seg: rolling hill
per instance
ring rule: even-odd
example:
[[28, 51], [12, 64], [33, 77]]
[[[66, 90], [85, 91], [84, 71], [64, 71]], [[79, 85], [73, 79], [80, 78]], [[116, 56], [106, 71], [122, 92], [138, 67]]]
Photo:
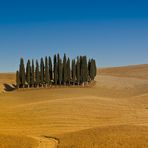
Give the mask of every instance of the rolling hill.
[[[11, 140], [15, 148], [29, 144], [31, 148], [38, 147], [43, 148], [50, 147], [56, 148], [58, 143], [58, 148], [99, 148], [97, 147], [106, 148], [116, 148], [120, 147], [125, 148], [131, 147], [135, 148], [139, 147], [144, 148], [148, 147], [148, 72], [148, 65], [139, 65], [135, 66], [131, 66], [114, 68], [108, 68], [100, 69], [96, 79], [96, 85], [91, 87], [84, 88], [66, 87], [60, 87], [18, 90], [8, 91], [0, 94], [0, 146], [5, 148], [9, 147], [5, 144], [11, 144]], [[0, 78], [1, 90], [3, 91], [4, 84], [15, 84], [15, 74], [0, 74]], [[5, 136], [9, 138], [4, 138]]]

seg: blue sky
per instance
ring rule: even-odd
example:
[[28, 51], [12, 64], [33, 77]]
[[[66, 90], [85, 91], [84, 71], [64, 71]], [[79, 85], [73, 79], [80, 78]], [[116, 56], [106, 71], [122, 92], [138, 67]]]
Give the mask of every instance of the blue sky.
[[45, 0], [40, 1], [28, 0], [6, 0], [4, 1], [0, 0], [0, 72], [8, 72], [15, 71], [18, 67], [20, 57], [24, 57], [25, 61], [29, 58], [34, 59], [50, 55], [53, 56], [54, 53], [65, 53], [72, 58], [74, 58], [78, 55], [86, 55], [95, 58], [99, 67], [117, 66], [124, 65], [135, 64], [148, 63], [148, 2], [143, 0], [100, 0], [102, 1], [96, 0]]

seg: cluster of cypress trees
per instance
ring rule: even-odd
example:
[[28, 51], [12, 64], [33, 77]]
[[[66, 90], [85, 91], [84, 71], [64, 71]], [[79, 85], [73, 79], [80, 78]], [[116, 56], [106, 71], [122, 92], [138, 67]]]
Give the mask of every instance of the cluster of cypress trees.
[[45, 59], [41, 58], [40, 63], [39, 63], [37, 59], [35, 64], [34, 65], [34, 60], [30, 61], [30, 60], [27, 61], [26, 68], [22, 57], [20, 60], [19, 70], [16, 73], [16, 84], [17, 88], [32, 87], [45, 87], [53, 85], [80, 85], [89, 82], [95, 78], [97, 70], [96, 63], [94, 59], [89, 59], [87, 62], [87, 57], [85, 56], [78, 56], [77, 59], [72, 59], [72, 61], [71, 62], [69, 56], [67, 59], [66, 54], [64, 54], [63, 61], [58, 53], [57, 55], [54, 55], [53, 62], [50, 56], [49, 57], [45, 57]]

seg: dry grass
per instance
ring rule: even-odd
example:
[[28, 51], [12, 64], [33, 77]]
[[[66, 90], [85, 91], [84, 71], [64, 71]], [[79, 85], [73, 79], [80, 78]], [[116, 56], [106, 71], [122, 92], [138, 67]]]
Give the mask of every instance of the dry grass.
[[10, 135], [0, 135], [0, 148], [37, 148], [38, 144], [38, 143], [35, 139], [28, 137], [24, 136]]
[[[133, 147], [145, 147], [148, 143], [148, 135], [146, 134], [148, 130], [148, 81], [145, 75], [146, 71], [146, 67], [143, 67], [144, 70], [137, 68], [137, 76], [131, 76], [130, 71], [131, 67], [128, 68], [129, 73], [124, 78], [122, 69], [118, 70], [112, 69], [112, 74], [102, 74], [96, 77], [96, 86], [89, 88], [61, 88], [43, 89], [31, 90], [33, 89], [26, 90], [14, 91], [0, 94], [0, 133], [2, 134], [7, 133], [7, 135], [24, 135], [34, 137], [39, 137], [44, 136], [60, 138], [60, 147], [70, 148], [69, 146], [76, 148], [107, 147], [131, 147], [131, 143], [133, 143]], [[14, 75], [7, 80], [7, 75], [0, 75], [1, 83], [6, 82], [13, 83], [14, 79], [10, 80]], [[113, 76], [117, 73], [123, 76], [117, 76], [119, 77]], [[126, 126], [120, 126], [122, 125], [128, 125]]]
[[134, 65], [122, 67], [118, 67], [106, 68], [99, 69], [98, 72], [99, 73], [105, 75], [103, 74], [107, 75], [110, 75], [124, 77], [128, 77], [144, 79], [148, 79], [148, 64], [144, 64], [142, 65]]
[[112, 126], [102, 127], [86, 130], [81, 131], [67, 134], [58, 137], [62, 140], [61, 141], [59, 145], [59, 148], [102, 148], [147, 148], [148, 146], [148, 137], [147, 132], [148, 134], [148, 129], [147, 127], [139, 126], [126, 126], [122, 125], [124, 126]]

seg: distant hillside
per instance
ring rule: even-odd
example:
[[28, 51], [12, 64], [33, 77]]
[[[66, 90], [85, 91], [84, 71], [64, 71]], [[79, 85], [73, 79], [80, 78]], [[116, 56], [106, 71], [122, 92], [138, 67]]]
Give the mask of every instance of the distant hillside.
[[[143, 79], [147, 79], [148, 81], [148, 64], [143, 64], [141, 65], [133, 65], [120, 67], [116, 67], [104, 68], [98, 69], [98, 74], [104, 75], [108, 75], [122, 77], [138, 78]], [[11, 84], [15, 84], [16, 82], [16, 77], [15, 73], [0, 73], [0, 92], [5, 91], [5, 89], [9, 90], [10, 88], [10, 90], [14, 88], [15, 87]]]
[[148, 64], [142, 64], [140, 65], [132, 65], [120, 67], [104, 68], [98, 69], [98, 74], [107, 75], [117, 76], [122, 77], [131, 77], [143, 79], [148, 79]]

